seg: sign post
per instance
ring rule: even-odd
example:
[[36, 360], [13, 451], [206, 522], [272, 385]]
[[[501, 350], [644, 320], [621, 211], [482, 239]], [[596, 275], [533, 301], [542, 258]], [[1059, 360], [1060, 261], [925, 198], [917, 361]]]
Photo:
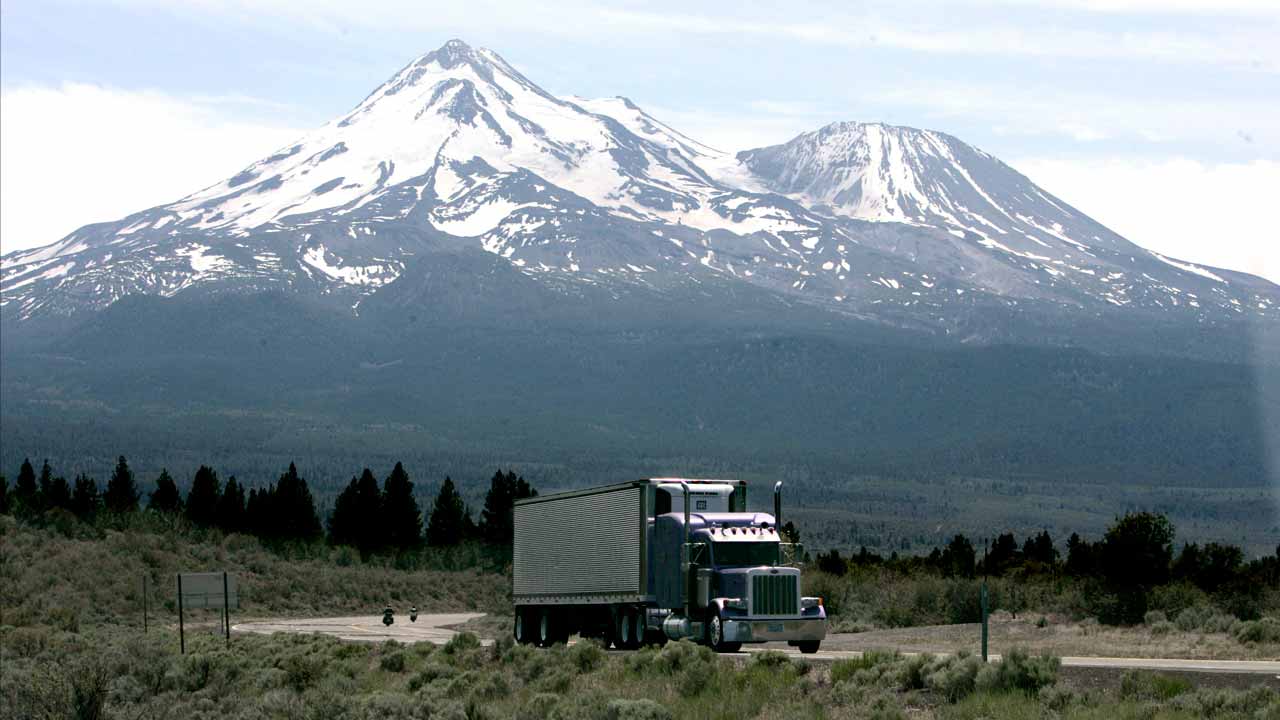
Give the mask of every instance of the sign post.
[[225, 642], [229, 648], [230, 628], [229, 614], [232, 607], [238, 608], [238, 587], [234, 576], [224, 571], [211, 573], [180, 573], [177, 579], [181, 652], [185, 652], [184, 615], [185, 609], [192, 608], [221, 610]]

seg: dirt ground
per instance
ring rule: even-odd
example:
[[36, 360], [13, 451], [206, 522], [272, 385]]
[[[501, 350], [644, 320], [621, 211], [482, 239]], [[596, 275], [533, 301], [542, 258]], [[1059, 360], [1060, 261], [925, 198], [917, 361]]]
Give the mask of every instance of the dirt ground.
[[[1228, 634], [1173, 631], [1163, 635], [1155, 635], [1146, 627], [1121, 628], [1102, 626], [1093, 621], [1071, 621], [1063, 617], [1045, 616], [1044, 627], [1037, 626], [1042, 615], [1022, 615], [1016, 618], [1006, 613], [995, 613], [989, 623], [989, 653], [1003, 654], [1016, 647], [1024, 648], [1033, 653], [1049, 653], [1061, 656], [1073, 656], [1207, 659], [1274, 660], [1280, 658], [1280, 645], [1241, 644]], [[960, 650], [980, 651], [980, 624], [962, 624], [878, 630], [856, 633], [829, 634], [822, 649], [837, 650], [891, 649], [906, 652], [956, 652]]]

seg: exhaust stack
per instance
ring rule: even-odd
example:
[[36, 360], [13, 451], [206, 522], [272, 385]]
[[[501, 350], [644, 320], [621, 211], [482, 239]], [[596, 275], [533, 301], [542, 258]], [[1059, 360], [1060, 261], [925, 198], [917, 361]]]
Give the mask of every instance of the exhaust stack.
[[782, 526], [782, 512], [781, 497], [782, 481], [777, 481], [774, 487], [774, 507], [775, 525], [781, 537]]

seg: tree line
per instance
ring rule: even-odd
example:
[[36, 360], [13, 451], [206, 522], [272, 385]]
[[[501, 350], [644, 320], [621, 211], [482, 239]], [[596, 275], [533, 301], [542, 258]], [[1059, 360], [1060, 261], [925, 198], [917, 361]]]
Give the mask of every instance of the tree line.
[[103, 515], [121, 516], [144, 511], [184, 519], [193, 526], [254, 535], [263, 540], [275, 542], [327, 542], [336, 546], [352, 546], [364, 554], [414, 550], [426, 545], [441, 548], [471, 541], [510, 546], [514, 536], [513, 509], [516, 500], [536, 496], [537, 492], [522, 476], [498, 470], [492, 478], [477, 522], [449, 476], [443, 482], [424, 524], [408, 472], [399, 461], [380, 485], [369, 467], [353, 478], [337, 498], [326, 527], [321, 524], [309, 486], [293, 464], [266, 488], [248, 488], [231, 475], [224, 484], [212, 467], [200, 465], [184, 498], [168, 469], [162, 469], [145, 498], [125, 457], [120, 456], [105, 489], [93, 478], [79, 474], [72, 483], [54, 473], [46, 459], [38, 474], [28, 458], [23, 461], [11, 489], [6, 477], [0, 474], [0, 512], [31, 520], [43, 518], [47, 513], [66, 512], [88, 523]]
[[1047, 530], [1026, 538], [1020, 545], [1013, 533], [1003, 533], [984, 546], [981, 557], [972, 541], [961, 533], [954, 536], [945, 547], [933, 549], [927, 556], [899, 558], [895, 552], [888, 558], [862, 549], [845, 559], [836, 549], [816, 556], [817, 569], [840, 576], [861, 567], [884, 566], [906, 572], [925, 570], [951, 578], [1056, 576], [1077, 579], [1093, 592], [1100, 622], [1128, 625], [1142, 620], [1148, 608], [1152, 591], [1177, 584], [1193, 587], [1214, 598], [1219, 605], [1241, 619], [1256, 619], [1262, 591], [1280, 584], [1280, 545], [1273, 555], [1246, 561], [1241, 547], [1212, 542], [1204, 544], [1186, 543], [1175, 553], [1175, 527], [1163, 514], [1133, 511], [1117, 519], [1097, 541], [1090, 541], [1073, 532], [1065, 543], [1066, 555], [1062, 556]]

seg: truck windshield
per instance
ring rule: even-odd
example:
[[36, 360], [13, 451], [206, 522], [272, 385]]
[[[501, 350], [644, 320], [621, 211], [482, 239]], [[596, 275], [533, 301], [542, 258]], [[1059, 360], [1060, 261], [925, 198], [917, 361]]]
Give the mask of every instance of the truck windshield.
[[717, 566], [746, 566], [777, 565], [779, 560], [779, 545], [775, 542], [716, 542], [713, 546], [714, 561]]

